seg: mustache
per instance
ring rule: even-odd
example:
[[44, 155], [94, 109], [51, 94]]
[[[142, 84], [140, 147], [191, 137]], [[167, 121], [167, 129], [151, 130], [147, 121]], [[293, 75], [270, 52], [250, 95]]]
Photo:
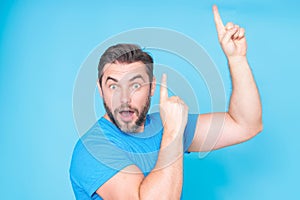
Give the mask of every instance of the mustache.
[[137, 108], [135, 108], [128, 104], [122, 104], [121, 106], [114, 110], [116, 111], [113, 112], [118, 113], [124, 111], [130, 111], [134, 112], [137, 116], [139, 116], [139, 112]]

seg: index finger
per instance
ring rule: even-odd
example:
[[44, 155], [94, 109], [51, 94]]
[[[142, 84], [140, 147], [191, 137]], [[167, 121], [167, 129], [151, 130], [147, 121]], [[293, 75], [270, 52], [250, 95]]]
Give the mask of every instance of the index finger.
[[216, 26], [218, 32], [220, 32], [223, 28], [224, 30], [224, 25], [221, 18], [219, 13], [218, 10], [217, 6], [215, 5], [214, 4], [213, 9], [214, 19]]
[[164, 101], [168, 98], [167, 83], [167, 75], [165, 74], [162, 75], [160, 90], [160, 102]]

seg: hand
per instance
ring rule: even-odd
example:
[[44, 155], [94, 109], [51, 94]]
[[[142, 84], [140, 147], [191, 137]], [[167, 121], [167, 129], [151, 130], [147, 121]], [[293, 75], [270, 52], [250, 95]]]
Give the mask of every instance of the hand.
[[224, 26], [221, 18], [219, 14], [217, 6], [214, 5], [213, 8], [214, 19], [216, 26], [219, 41], [224, 52], [228, 59], [230, 59], [236, 57], [245, 57], [246, 55], [247, 49], [247, 45], [245, 35], [245, 29], [241, 28], [237, 25], [236, 25], [231, 22], [227, 23], [225, 27]]
[[178, 133], [182, 138], [187, 121], [188, 111], [188, 107], [180, 97], [176, 96], [168, 97], [167, 84], [167, 78], [166, 74], [163, 74], [161, 83], [160, 94], [160, 114], [164, 128], [164, 129], [167, 133], [171, 133], [170, 137], [173, 139], [177, 137]]

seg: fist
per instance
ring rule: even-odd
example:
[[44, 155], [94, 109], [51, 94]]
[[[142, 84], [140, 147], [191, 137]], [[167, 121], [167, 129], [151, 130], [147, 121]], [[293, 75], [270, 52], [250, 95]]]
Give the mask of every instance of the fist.
[[176, 96], [168, 97], [167, 84], [167, 75], [163, 74], [161, 83], [160, 94], [160, 114], [164, 128], [164, 132], [170, 134], [169, 137], [174, 138], [178, 136], [182, 137], [187, 122], [188, 112], [188, 107], [180, 97]]

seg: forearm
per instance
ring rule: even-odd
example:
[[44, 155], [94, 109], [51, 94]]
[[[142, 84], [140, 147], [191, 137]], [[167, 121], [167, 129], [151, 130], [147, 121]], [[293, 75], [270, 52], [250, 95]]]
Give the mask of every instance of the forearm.
[[232, 93], [230, 101], [229, 108], [228, 112], [235, 122], [242, 126], [254, 131], [255, 132], [259, 132], [262, 127], [262, 111], [260, 98], [258, 90], [248, 62], [246, 56], [239, 56], [241, 57], [228, 58], [228, 60], [232, 81]]
[[159, 153], [157, 162], [154, 168], [151, 172], [143, 181], [140, 186], [140, 199], [180, 199], [182, 187], [183, 175], [183, 147], [182, 138], [179, 137], [172, 140], [163, 137], [161, 144], [161, 149]]

